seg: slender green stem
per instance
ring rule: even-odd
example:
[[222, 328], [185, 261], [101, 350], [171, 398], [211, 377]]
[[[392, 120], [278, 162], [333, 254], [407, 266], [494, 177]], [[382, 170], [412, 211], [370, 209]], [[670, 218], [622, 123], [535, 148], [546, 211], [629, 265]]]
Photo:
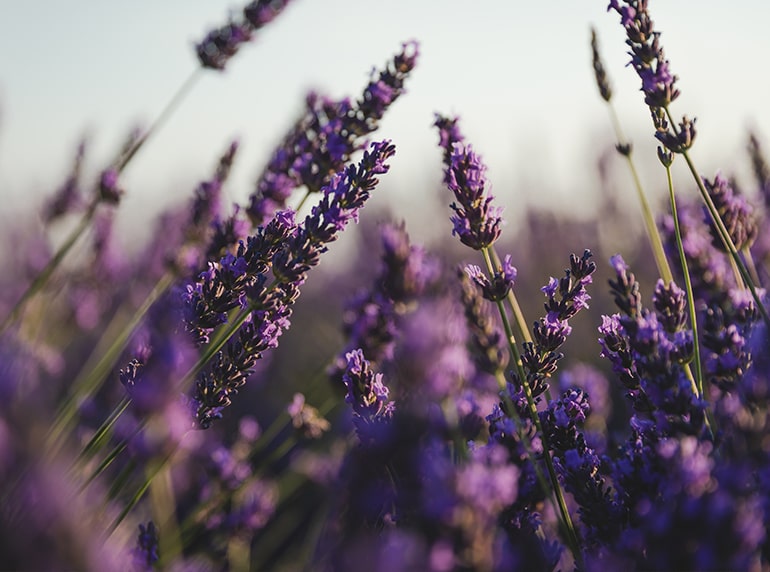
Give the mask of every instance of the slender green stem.
[[696, 311], [691, 280], [682, 241], [681, 231], [679, 223], [674, 191], [673, 183], [670, 166], [666, 166], [666, 172], [669, 191], [670, 203], [674, 226], [676, 241], [683, 274], [688, 303], [688, 310], [693, 334], [695, 377], [694, 386], [693, 388], [697, 396], [703, 397], [704, 393], [702, 367], [700, 356], [699, 337]]
[[[543, 455], [551, 482], [552, 491], [555, 495], [561, 517], [559, 520], [567, 541], [573, 553], [575, 560], [582, 565], [582, 554], [577, 535], [568, 510], [563, 492], [557, 477], [551, 456], [547, 437], [542, 429], [535, 401], [523, 365], [522, 359], [517, 347], [517, 342], [502, 301], [496, 301], [506, 335], [510, 351], [516, 365], [516, 370], [526, 397], [531, 419], [543, 443]], [[484, 248], [482, 252], [488, 271], [493, 274], [495, 269], [488, 248]], [[503, 392], [504, 399], [508, 399], [506, 405], [513, 409], [507, 390]]]
[[94, 471], [87, 479], [80, 488], [80, 492], [84, 491], [86, 487], [111, 465], [118, 456], [124, 451], [127, 446], [127, 442], [123, 441], [100, 463]]
[[757, 269], [752, 256], [750, 250], [749, 246], [745, 246], [740, 250], [746, 263], [748, 271], [753, 281], [757, 286], [761, 286], [761, 282], [758, 274]]
[[145, 132], [117, 161], [114, 168], [120, 173], [151, 136], [155, 133], [163, 126], [194, 86], [201, 76], [203, 68], [197, 67], [180, 86], [172, 97], [151, 125]]
[[96, 432], [85, 446], [78, 457], [78, 461], [86, 460], [95, 454], [106, 440], [106, 437], [120, 416], [128, 407], [131, 401], [128, 397], [124, 397], [118, 404], [108, 417], [97, 430]]
[[147, 471], [147, 477], [139, 488], [129, 500], [107, 530], [108, 535], [112, 535], [118, 527], [133, 508], [142, 498], [148, 489], [153, 479], [158, 472], [163, 469], [174, 453], [173, 451], [161, 459], [157, 460], [155, 464], [149, 467]]
[[46, 284], [54, 272], [88, 227], [97, 209], [98, 201], [93, 201], [78, 224], [42, 270], [38, 273], [0, 325], [0, 335], [4, 332], [17, 320], [25, 306]]
[[175, 513], [176, 503], [171, 474], [171, 468], [168, 462], [164, 462], [162, 468], [153, 475], [149, 474], [151, 506], [154, 520], [163, 534], [159, 535], [159, 545], [160, 565], [161, 569], [171, 562], [165, 555], [180, 554], [182, 550], [180, 531]]
[[[623, 153], [629, 167], [642, 211], [643, 219], [647, 235], [660, 276], [667, 283], [673, 282], [673, 276], [666, 256], [661, 237], [656, 224], [655, 219], [645, 193], [629, 147], [627, 153]], [[629, 146], [628, 142], [625, 138], [616, 112], [611, 102], [607, 102], [618, 145]]]
[[[690, 156], [688, 150], [683, 150], [682, 154], [695, 181], [702, 198], [708, 210], [712, 220], [719, 234], [723, 244], [738, 268], [740, 275], [748, 287], [763, 318], [767, 326], [770, 327], [770, 316], [759, 295], [745, 264], [741, 258], [731, 237], [723, 222], [715, 205], [704, 185], [703, 181]], [[665, 111], [675, 133], [677, 133], [677, 129], [671, 114], [667, 107]]]
[[296, 213], [299, 213], [309, 198], [311, 194], [311, 190], [306, 190], [306, 191], [299, 203], [297, 205], [295, 209], [294, 209]]

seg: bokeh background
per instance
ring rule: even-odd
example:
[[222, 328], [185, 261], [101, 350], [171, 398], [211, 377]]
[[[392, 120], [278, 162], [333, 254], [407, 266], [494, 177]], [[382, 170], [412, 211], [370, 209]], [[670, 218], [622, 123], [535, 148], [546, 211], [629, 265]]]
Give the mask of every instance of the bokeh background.
[[[141, 257], [163, 211], [188, 200], [197, 182], [208, 177], [232, 138], [242, 145], [225, 192], [228, 202], [244, 204], [271, 152], [298, 115], [310, 88], [334, 97], [358, 97], [375, 67], [380, 68], [410, 39], [419, 40], [421, 56], [404, 95], [390, 108], [375, 137], [393, 139], [398, 152], [356, 229], [348, 229], [304, 289], [292, 328], [273, 357], [273, 369], [285, 379], [301, 379], [341, 345], [341, 312], [346, 299], [371, 282], [380, 248], [376, 223], [403, 219], [413, 240], [440, 254], [448, 267], [462, 261], [481, 262], [450, 236], [448, 193], [442, 186], [441, 155], [432, 123], [434, 112], [460, 115], [462, 130], [488, 163], [490, 184], [507, 222], [499, 252], [512, 253], [520, 274], [516, 288], [529, 320], [537, 319], [542, 307], [541, 285], [567, 267], [569, 253], [593, 249], [599, 266], [591, 316], [575, 322], [576, 331], [565, 351], [568, 361], [597, 360], [596, 330], [601, 314], [615, 311], [606, 288], [609, 256], [619, 251], [633, 265], [648, 300], [656, 276], [642, 231], [637, 201], [626, 165], [614, 151], [615, 140], [605, 104], [598, 95], [591, 66], [590, 29], [594, 25], [615, 93], [614, 104], [633, 146], [643, 182], [659, 213], [668, 210], [664, 171], [658, 166], [651, 122], [628, 57], [617, 15], [606, 11], [606, 1], [503, 2], [328, 0], [296, 0], [232, 59], [224, 72], [206, 71], [170, 119], [131, 162], [121, 178], [127, 191], [117, 213], [117, 249]], [[88, 140], [84, 181], [93, 180], [115, 155], [130, 129], [149, 125], [197, 65], [193, 45], [243, 6], [232, 0], [70, 1], [2, 2], [0, 12], [0, 225], [34, 227], [41, 206], [67, 175], [79, 140]], [[692, 154], [701, 171], [710, 178], [718, 168], [738, 177], [749, 194], [755, 190], [746, 148], [749, 130], [770, 138], [770, 77], [763, 68], [770, 41], [765, 29], [767, 5], [751, 0], [731, 3], [703, 0], [697, 3], [654, 2], [651, 10], [683, 95], [673, 105], [674, 114], [698, 117], [698, 138]], [[674, 165], [681, 198], [696, 195], [683, 163]], [[49, 229], [48, 249], [63, 237], [73, 219]]]
[[[208, 72], [166, 125], [128, 168], [124, 178], [128, 191], [118, 221], [130, 249], [141, 242], [143, 225], [163, 208], [188, 196], [195, 183], [211, 171], [218, 155], [235, 136], [243, 148], [227, 190], [230, 201], [243, 202], [273, 148], [298, 113], [310, 87], [336, 97], [359, 95], [373, 66], [382, 66], [406, 39], [421, 42], [421, 59], [407, 86], [408, 92], [387, 115], [378, 136], [394, 139], [399, 152], [375, 202], [406, 221], [416, 240], [446, 234], [448, 209], [437, 210], [434, 198], [441, 179], [440, 155], [431, 123], [434, 111], [461, 115], [463, 130], [488, 163], [493, 189], [510, 225], [519, 224], [528, 204], [587, 219], [595, 214], [600, 197], [597, 164], [614, 143], [606, 109], [596, 93], [590, 61], [589, 28], [595, 26], [614, 88], [617, 109], [635, 146], [649, 193], [663, 198], [664, 175], [656, 166], [651, 126], [635, 74], [625, 65], [628, 60], [616, 14], [606, 13], [606, 0], [533, 2], [457, 1], [297, 0], [229, 63], [225, 73]], [[93, 176], [111, 158], [131, 127], [148, 125], [196, 65], [193, 44], [242, 6], [232, 0], [42, 1], [0, 2], [0, 222], [13, 221], [52, 192], [67, 173], [77, 142], [85, 136], [90, 143], [85, 172]], [[698, 117], [699, 139], [692, 154], [705, 174], [720, 168], [750, 181], [745, 147], [748, 129], [770, 136], [770, 77], [764, 63], [770, 48], [766, 25], [769, 7], [758, 0], [699, 2], [653, 2], [651, 10], [682, 92], [673, 112]], [[618, 173], [617, 200], [634, 208], [634, 195], [624, 170]], [[606, 165], [623, 166], [613, 156]]]

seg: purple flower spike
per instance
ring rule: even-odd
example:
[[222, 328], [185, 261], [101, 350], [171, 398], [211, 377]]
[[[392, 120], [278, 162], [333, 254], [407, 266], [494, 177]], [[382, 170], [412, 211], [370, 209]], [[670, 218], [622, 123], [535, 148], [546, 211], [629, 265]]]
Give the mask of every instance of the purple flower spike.
[[470, 145], [455, 144], [450, 163], [445, 172], [445, 180], [448, 187], [454, 194], [456, 201], [451, 206], [455, 213], [451, 218], [454, 226], [453, 234], [459, 236], [462, 243], [476, 250], [480, 250], [493, 244], [500, 237], [502, 221], [501, 209], [490, 206], [494, 197], [485, 193], [486, 181], [484, 174], [486, 168], [478, 155], [474, 153]]
[[490, 281], [486, 275], [478, 266], [472, 265], [466, 266], [465, 271], [469, 278], [474, 281], [481, 290], [484, 298], [491, 301], [499, 301], [504, 299], [513, 286], [517, 273], [517, 269], [511, 265], [511, 255], [506, 255], [502, 265], [502, 269], [496, 272]]
[[158, 549], [159, 551], [158, 529], [151, 520], [146, 525], [139, 524], [139, 530], [136, 547], [134, 548], [133, 555], [134, 565], [136, 570], [147, 571], [151, 571], [155, 562], [159, 559]]
[[346, 402], [352, 405], [354, 416], [354, 422], [359, 437], [363, 443], [375, 441], [380, 437], [383, 427], [391, 422], [394, 411], [394, 403], [388, 400], [389, 390], [383, 383], [383, 376], [379, 373], [375, 374], [371, 369], [369, 363], [364, 357], [363, 352], [359, 349], [346, 354], [347, 368], [343, 376], [343, 380], [347, 389]]
[[[752, 245], [758, 234], [758, 227], [753, 213], [754, 209], [748, 202], [721, 173], [717, 173], [713, 181], [704, 180], [705, 186], [734, 244], [739, 251]], [[721, 250], [725, 248], [718, 232], [712, 223], [708, 210], [704, 208], [704, 216], [712, 236], [712, 243], [714, 247]]]
[[209, 69], [224, 70], [229, 59], [236, 54], [241, 44], [250, 41], [252, 37], [251, 29], [248, 25], [234, 22], [230, 23], [218, 29], [211, 31], [196, 47], [196, 52], [201, 66]]
[[647, 9], [647, 0], [612, 0], [607, 9], [616, 11], [621, 16], [621, 25], [625, 28], [627, 37], [626, 44], [630, 47], [631, 63], [642, 81], [642, 90], [645, 95], [645, 103], [654, 108], [665, 108], [678, 97], [679, 93], [675, 86], [677, 77], [670, 72], [669, 64], [659, 43], [659, 32], [655, 31]]

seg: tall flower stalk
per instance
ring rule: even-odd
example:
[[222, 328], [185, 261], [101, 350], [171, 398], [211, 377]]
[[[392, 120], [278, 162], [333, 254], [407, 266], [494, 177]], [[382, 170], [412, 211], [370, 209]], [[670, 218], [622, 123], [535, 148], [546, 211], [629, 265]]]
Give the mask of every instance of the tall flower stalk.
[[645, 102], [650, 108], [656, 132], [655, 136], [667, 150], [683, 156], [725, 249], [731, 257], [738, 270], [740, 278], [749, 289], [766, 324], [770, 327], [770, 316], [760, 297], [755, 284], [725, 224], [689, 154], [696, 135], [695, 121], [685, 117], [677, 124], [670, 111], [670, 105], [681, 94], [676, 87], [677, 77], [671, 72], [669, 63], [659, 42], [660, 32], [656, 31], [648, 11], [648, 0], [611, 0], [608, 9], [618, 13], [627, 36], [626, 44], [630, 47], [631, 64], [641, 79]]
[[617, 141], [616, 149], [625, 159], [630, 170], [640, 205], [647, 235], [660, 276], [668, 283], [673, 281], [673, 276], [666, 256], [661, 237], [656, 225], [654, 216], [642, 184], [632, 156], [633, 146], [626, 138], [624, 134], [612, 100], [613, 93], [599, 50], [596, 32], [592, 27], [591, 36], [592, 59], [596, 82], [602, 99], [606, 102]]
[[[535, 398], [547, 389], [547, 384], [538, 383], [536, 389], [531, 386], [530, 381], [537, 378], [530, 377], [524, 366], [524, 359], [518, 348], [518, 344], [502, 301], [507, 297], [516, 274], [509, 257], [497, 268], [492, 260], [491, 247], [501, 234], [501, 208], [492, 206], [493, 198], [486, 190], [485, 166], [469, 145], [457, 141], [459, 132], [453, 123], [453, 129], [446, 130], [444, 120], [439, 115], [437, 122], [440, 134], [440, 143], [445, 153], [445, 182], [457, 201], [450, 206], [454, 212], [451, 218], [454, 227], [453, 232], [466, 246], [481, 252], [490, 277], [473, 267], [468, 271], [485, 293], [485, 297], [497, 304], [515, 368], [514, 389], [523, 392], [527, 405], [527, 411], [539, 437], [543, 442], [543, 456], [558, 509], [560, 525], [577, 563], [582, 561], [582, 553], [561, 486], [557, 477], [546, 436], [541, 425]], [[541, 370], [532, 351], [534, 347], [533, 342], [526, 342], [525, 347], [527, 357], [535, 358], [529, 364], [531, 374], [546, 376], [554, 370]], [[515, 408], [507, 389], [503, 387], [502, 396], [509, 410]]]

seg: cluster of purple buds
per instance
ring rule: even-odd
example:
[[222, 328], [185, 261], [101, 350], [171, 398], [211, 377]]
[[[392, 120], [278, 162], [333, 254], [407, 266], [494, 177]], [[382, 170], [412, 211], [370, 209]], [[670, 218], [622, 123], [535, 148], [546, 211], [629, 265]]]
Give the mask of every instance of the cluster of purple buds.
[[346, 353], [360, 348], [371, 363], [378, 364], [393, 358], [400, 317], [412, 309], [415, 301], [438, 279], [439, 268], [436, 260], [429, 256], [424, 249], [410, 243], [404, 224], [397, 225], [387, 224], [382, 227], [381, 236], [383, 249], [381, 270], [373, 281], [372, 287], [356, 296], [346, 307], [344, 330], [347, 340], [346, 348], [340, 353], [329, 371], [330, 377], [341, 382], [342, 374], [347, 366]]
[[501, 208], [492, 206], [493, 196], [486, 192], [487, 181], [484, 174], [486, 167], [479, 156], [475, 153], [470, 145], [455, 144], [450, 161], [445, 173], [448, 188], [453, 191], [456, 201], [450, 205], [455, 214], [450, 218], [454, 226], [453, 234], [458, 236], [463, 244], [477, 250], [481, 250], [493, 244], [500, 236], [502, 223]]
[[388, 141], [373, 143], [358, 165], [349, 165], [345, 171], [332, 178], [321, 199], [301, 225], [295, 227], [292, 212], [276, 217], [265, 227], [260, 227], [255, 235], [249, 238], [246, 245], [242, 243], [235, 255], [229, 254], [203, 274], [197, 283], [188, 287], [185, 298], [187, 310], [186, 326], [199, 344], [205, 343], [213, 329], [228, 321], [228, 313], [237, 308], [250, 311], [250, 315], [239, 331], [216, 355], [212, 363], [197, 376], [194, 396], [199, 424], [206, 428], [215, 419], [221, 418], [222, 410], [230, 404], [231, 398], [245, 382], [264, 351], [277, 346], [279, 337], [289, 326], [291, 308], [310, 269], [318, 264], [321, 255], [350, 221], [357, 221], [358, 212], [378, 182], [378, 176], [388, 171], [387, 161], [396, 151]]
[[512, 264], [511, 259], [511, 255], [506, 255], [502, 263], [502, 268], [494, 273], [491, 279], [476, 265], [467, 265], [465, 271], [470, 279], [479, 287], [485, 299], [495, 302], [503, 300], [508, 294], [513, 286], [517, 274], [517, 270]]
[[361, 350], [355, 350], [346, 354], [347, 366], [343, 379], [347, 392], [345, 399], [352, 407], [354, 414], [354, 425], [361, 441], [365, 443], [382, 439], [383, 431], [392, 420], [396, 405], [388, 399], [389, 391], [383, 382], [382, 374], [373, 372], [369, 363], [364, 357]]
[[269, 219], [276, 210], [285, 208], [286, 202], [294, 190], [303, 186], [310, 192], [316, 192], [329, 183], [331, 176], [339, 171], [354, 153], [364, 148], [367, 144], [365, 137], [375, 131], [386, 110], [404, 91], [404, 82], [416, 65], [419, 47], [415, 41], [403, 44], [401, 51], [380, 72], [373, 72], [372, 77], [359, 100], [352, 102], [347, 98], [335, 101], [312, 92], [306, 97], [306, 109], [275, 151], [256, 184], [256, 188], [250, 197], [246, 211], [254, 227]]
[[647, 0], [611, 0], [607, 10], [615, 10], [621, 16], [621, 23], [626, 32], [626, 44], [630, 47], [631, 63], [643, 83], [641, 89], [645, 96], [645, 103], [649, 106], [656, 131], [656, 138], [669, 150], [674, 153], [682, 153], [688, 150], [692, 145], [696, 134], [694, 125], [695, 121], [684, 117], [678, 128], [670, 129], [666, 117], [670, 103], [677, 99], [680, 93], [676, 86], [677, 77], [670, 70], [670, 65], [659, 42], [660, 32], [655, 30], [647, 8]]
[[655, 30], [647, 8], [647, 0], [611, 0], [607, 10], [614, 10], [621, 16], [621, 24], [625, 28], [627, 37], [626, 44], [630, 47], [631, 63], [642, 81], [642, 90], [645, 95], [645, 103], [651, 107], [658, 108], [665, 108], [678, 97], [679, 91], [675, 86], [677, 77], [671, 73], [668, 61], [659, 42], [660, 33]]
[[705, 403], [699, 399], [683, 366], [694, 358], [692, 333], [686, 326], [684, 292], [674, 284], [666, 286], [659, 280], [653, 299], [654, 312], [642, 307], [637, 282], [621, 257], [617, 255], [611, 259], [617, 275], [617, 281], [609, 281], [618, 306], [624, 313], [601, 317], [603, 321], [599, 329], [602, 336], [599, 341], [603, 349], [601, 355], [609, 359], [615, 372], [626, 389], [636, 411], [649, 416], [655, 421], [661, 434], [698, 434], [702, 428]]
[[[561, 279], [551, 278], [548, 284], [541, 289], [549, 300], [544, 304], [546, 315], [533, 324], [533, 342], [525, 342], [523, 346], [522, 361], [532, 393], [536, 397], [546, 391], [548, 387], [547, 379], [557, 370], [557, 362], [564, 356], [558, 351], [572, 331], [568, 321], [582, 309], [587, 308], [590, 297], [585, 287], [592, 283], [592, 275], [596, 269], [595, 263], [590, 260], [592, 253], [586, 249], [581, 257], [570, 254], [570, 267]], [[517, 386], [521, 386], [522, 381], [514, 372], [514, 380]]]
[[[704, 178], [704, 184], [737, 250], [751, 247], [758, 234], [758, 229], [756, 221], [753, 215], [753, 208], [742, 194], [737, 191], [732, 183], [718, 172], [712, 182]], [[708, 212], [704, 206], [704, 215], [710, 227], [713, 245], [720, 250], [724, 250], [724, 245], [717, 230], [712, 223]]]
[[287, 5], [289, 0], [257, 0], [247, 5], [243, 10], [243, 20], [239, 22], [234, 20], [219, 28], [210, 32], [201, 42], [196, 45], [196, 52], [201, 66], [205, 68], [221, 70], [225, 69], [227, 62], [235, 55], [242, 44], [251, 40], [254, 32], [258, 30], [278, 16]]

